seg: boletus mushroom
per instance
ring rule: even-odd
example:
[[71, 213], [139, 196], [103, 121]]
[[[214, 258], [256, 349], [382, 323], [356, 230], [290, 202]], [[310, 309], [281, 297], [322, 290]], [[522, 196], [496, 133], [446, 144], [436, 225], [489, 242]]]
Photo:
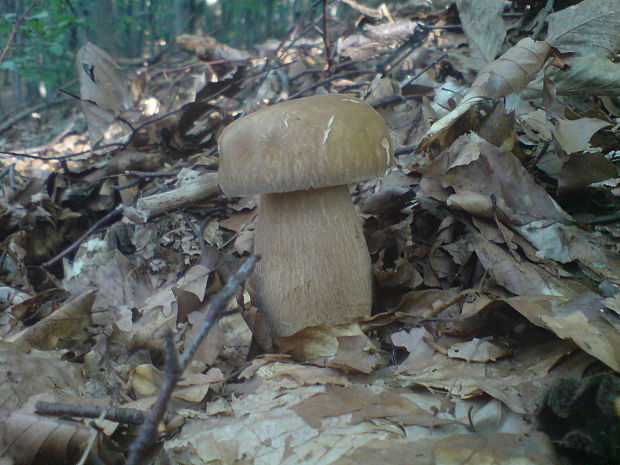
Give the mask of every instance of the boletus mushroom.
[[240, 118], [224, 129], [219, 140], [219, 183], [224, 194], [237, 196], [261, 194], [255, 234], [255, 252], [261, 257], [251, 281], [274, 336], [288, 336], [306, 327], [322, 324], [341, 324], [370, 315], [372, 299], [371, 261], [363, 233], [360, 219], [356, 213], [347, 185], [379, 176], [389, 167], [393, 159], [392, 143], [385, 122], [373, 108], [351, 95], [317, 95], [270, 106]]

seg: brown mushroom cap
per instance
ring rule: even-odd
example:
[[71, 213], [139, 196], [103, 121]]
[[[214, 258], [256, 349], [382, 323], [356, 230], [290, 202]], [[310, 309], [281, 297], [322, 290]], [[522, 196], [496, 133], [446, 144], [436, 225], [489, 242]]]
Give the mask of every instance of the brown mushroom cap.
[[333, 94], [329, 95], [318, 95], [285, 102], [262, 109], [241, 118], [229, 125], [223, 132], [219, 140], [219, 150], [222, 155], [219, 167], [219, 184], [226, 195], [245, 195], [286, 192], [355, 183], [379, 176], [391, 165], [393, 154], [391, 139], [384, 120], [374, 109], [353, 96]]

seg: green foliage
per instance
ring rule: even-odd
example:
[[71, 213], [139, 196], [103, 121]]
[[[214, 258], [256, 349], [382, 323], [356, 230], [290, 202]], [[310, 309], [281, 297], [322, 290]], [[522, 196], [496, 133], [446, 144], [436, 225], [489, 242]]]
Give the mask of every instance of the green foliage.
[[[0, 78], [8, 74], [3, 72], [15, 73], [21, 77], [20, 87], [32, 91], [40, 82], [44, 82], [50, 91], [66, 85], [76, 76], [73, 66], [75, 55], [79, 47], [88, 39], [115, 57], [130, 56], [143, 56], [157, 50], [159, 40], [164, 39], [174, 45], [174, 36], [180, 32], [194, 33], [200, 31], [214, 36], [226, 44], [237, 47], [249, 47], [270, 38], [282, 38], [303, 12], [314, 5], [314, 10], [310, 16], [315, 16], [320, 13], [320, 3], [315, 0], [221, 0], [217, 1], [195, 0], [147, 0], [143, 3], [132, 0], [48, 0], [35, 4], [18, 31], [18, 36], [0, 65]], [[0, 13], [0, 49], [5, 45], [20, 12]], [[3, 79], [0, 85], [7, 85], [11, 80]]]
[[[51, 88], [57, 87], [73, 76], [73, 61], [77, 47], [77, 28], [86, 24], [85, 19], [78, 17], [66, 7], [67, 3], [60, 1], [46, 2], [44, 7], [36, 8], [32, 10], [19, 30], [20, 36], [13, 44], [8, 54], [0, 65], [0, 70], [14, 71], [20, 74], [26, 82], [44, 82]], [[7, 38], [12, 28], [16, 18], [16, 13], [7, 13], [0, 18], [0, 36]]]

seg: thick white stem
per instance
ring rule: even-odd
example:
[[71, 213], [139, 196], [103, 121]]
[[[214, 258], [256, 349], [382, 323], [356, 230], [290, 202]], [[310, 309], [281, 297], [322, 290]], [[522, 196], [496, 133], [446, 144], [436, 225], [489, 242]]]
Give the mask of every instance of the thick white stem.
[[255, 237], [255, 252], [262, 257], [255, 271], [253, 282], [259, 297], [261, 307], [266, 314], [274, 336], [286, 336], [312, 325], [348, 323], [358, 317], [370, 316], [372, 295], [372, 282], [371, 261], [359, 219], [354, 208], [347, 186], [337, 186], [313, 190], [262, 195]]

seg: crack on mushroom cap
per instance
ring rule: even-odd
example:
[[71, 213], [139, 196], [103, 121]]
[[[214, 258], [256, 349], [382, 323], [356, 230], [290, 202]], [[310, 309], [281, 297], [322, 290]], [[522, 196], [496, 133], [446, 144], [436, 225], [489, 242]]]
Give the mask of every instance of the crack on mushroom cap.
[[331, 132], [333, 123], [334, 123], [335, 117], [333, 116], [331, 116], [328, 122], [326, 131], [324, 133], [323, 137], [322, 144], [325, 144]]

